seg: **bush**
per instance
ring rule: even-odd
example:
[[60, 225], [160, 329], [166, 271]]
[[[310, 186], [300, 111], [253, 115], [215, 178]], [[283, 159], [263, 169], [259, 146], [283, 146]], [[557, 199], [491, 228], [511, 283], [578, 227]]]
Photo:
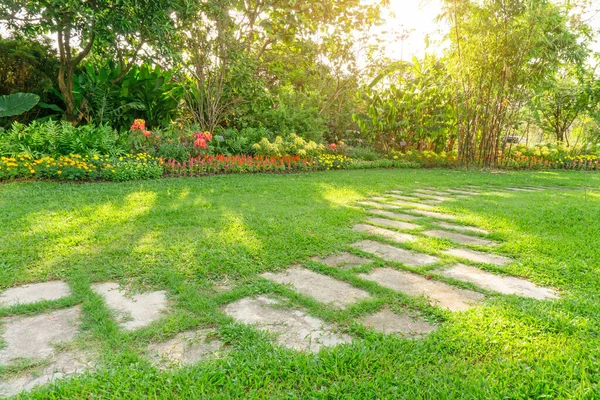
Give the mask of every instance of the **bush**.
[[234, 128], [225, 129], [221, 129], [215, 132], [213, 146], [212, 150], [213, 154], [236, 155], [245, 154], [249, 154], [253, 152], [253, 144], [257, 143], [263, 138], [271, 139], [274, 135], [265, 128], [260, 127], [258, 128], [247, 127], [239, 130]]
[[274, 156], [295, 155], [302, 157], [315, 157], [324, 152], [325, 148], [322, 144], [318, 144], [313, 141], [307, 141], [293, 133], [289, 136], [284, 138], [278, 135], [272, 143], [266, 138], [261, 139], [260, 141], [252, 146], [254, 153], [258, 155]]
[[373, 161], [380, 159], [381, 155], [374, 149], [369, 147], [354, 147], [347, 153], [350, 157], [356, 160]]
[[126, 145], [120, 142], [118, 133], [108, 126], [102, 126], [86, 125], [75, 127], [66, 122], [49, 121], [45, 122], [35, 121], [26, 126], [15, 121], [9, 130], [0, 133], [0, 155], [14, 157], [26, 155], [35, 158], [40, 158], [44, 156], [56, 156], [72, 154], [89, 155], [99, 154], [118, 155], [126, 153]]

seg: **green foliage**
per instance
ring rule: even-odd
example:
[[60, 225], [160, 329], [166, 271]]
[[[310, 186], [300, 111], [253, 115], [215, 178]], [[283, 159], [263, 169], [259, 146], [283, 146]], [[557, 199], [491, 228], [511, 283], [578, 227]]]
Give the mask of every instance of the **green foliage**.
[[0, 155], [7, 156], [18, 156], [27, 155], [35, 157], [66, 155], [73, 153], [82, 155], [105, 154], [122, 154], [126, 152], [124, 146], [119, 139], [117, 132], [105, 125], [101, 126], [87, 125], [76, 127], [67, 122], [57, 122], [53, 121], [41, 122], [35, 121], [28, 125], [24, 125], [16, 122], [9, 129], [0, 133]]
[[254, 153], [258, 155], [274, 156], [295, 155], [302, 157], [314, 157], [320, 154], [325, 150], [326, 147], [313, 141], [307, 141], [293, 133], [286, 137], [277, 136], [272, 143], [266, 138], [261, 139], [260, 141], [252, 146]]
[[349, 150], [348, 154], [352, 159], [368, 161], [373, 161], [377, 160], [381, 158], [381, 154], [374, 149], [370, 147], [365, 147], [357, 146], [359, 147], [354, 147]]
[[251, 154], [253, 151], [253, 145], [258, 142], [263, 138], [271, 139], [275, 136], [265, 128], [258, 128], [246, 127], [239, 130], [235, 128], [219, 129], [215, 132], [212, 145], [212, 153], [217, 154], [233, 155], [236, 154]]
[[14, 116], [22, 114], [32, 109], [39, 102], [40, 98], [38, 95], [31, 93], [16, 93], [8, 95], [0, 96], [0, 118]]

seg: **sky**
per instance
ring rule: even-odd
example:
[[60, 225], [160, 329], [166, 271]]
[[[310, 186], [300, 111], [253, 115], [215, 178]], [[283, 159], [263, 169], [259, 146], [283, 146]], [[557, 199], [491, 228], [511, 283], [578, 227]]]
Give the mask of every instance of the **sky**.
[[[410, 34], [404, 41], [404, 47], [400, 40], [386, 48], [386, 54], [389, 58], [410, 60], [413, 56], [422, 57], [425, 52], [425, 39], [428, 34], [434, 40], [440, 41], [448, 27], [446, 23], [434, 23], [435, 18], [441, 13], [441, 0], [390, 0], [390, 12], [386, 12], [384, 16], [386, 21], [385, 25], [380, 29], [390, 32], [390, 37], [394, 37], [405, 30]], [[590, 23], [596, 30], [600, 30], [600, 13], [589, 14]], [[438, 53], [443, 49], [443, 45], [430, 45], [429, 52]], [[592, 48], [600, 53], [600, 34]], [[593, 0], [593, 9], [600, 10], [600, 0]]]

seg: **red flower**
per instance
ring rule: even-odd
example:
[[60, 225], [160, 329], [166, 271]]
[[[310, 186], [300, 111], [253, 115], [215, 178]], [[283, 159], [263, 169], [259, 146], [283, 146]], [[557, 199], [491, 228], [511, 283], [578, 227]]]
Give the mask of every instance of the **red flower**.
[[151, 131], [143, 130], [142, 134], [143, 132], [143, 134], [146, 138], [152, 135], [152, 132]]
[[141, 119], [135, 119], [133, 124], [131, 125], [130, 130], [138, 130], [145, 131], [146, 129], [145, 124], [145, 120]]
[[194, 142], [194, 146], [198, 148], [206, 148], [207, 146], [206, 140], [200, 137], [198, 137]]
[[332, 143], [327, 147], [331, 149], [336, 149], [337, 147], [338, 146], [334, 143]]

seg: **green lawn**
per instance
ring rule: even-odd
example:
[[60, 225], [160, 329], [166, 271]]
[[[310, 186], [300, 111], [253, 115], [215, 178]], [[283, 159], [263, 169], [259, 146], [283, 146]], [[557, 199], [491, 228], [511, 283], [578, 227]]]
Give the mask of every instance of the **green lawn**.
[[[62, 279], [72, 284], [73, 296], [59, 301], [0, 309], [0, 316], [31, 314], [81, 303], [84, 311], [83, 332], [76, 345], [99, 353], [100, 370], [36, 390], [29, 396], [41, 398], [125, 397], [174, 398], [404, 398], [408, 399], [503, 398], [600, 398], [600, 174], [576, 172], [487, 173], [441, 170], [368, 170], [286, 175], [221, 176], [122, 183], [77, 184], [15, 183], [0, 185], [0, 289], [29, 282]], [[423, 298], [411, 298], [356, 278], [356, 274], [310, 262], [310, 257], [349, 249], [352, 242], [367, 237], [352, 230], [352, 224], [366, 219], [367, 211], [354, 206], [355, 202], [391, 189], [429, 187], [459, 187], [467, 184], [573, 186], [581, 189], [506, 193], [446, 202], [440, 208], [460, 215], [462, 221], [493, 231], [491, 237], [503, 242], [494, 252], [513, 257], [519, 262], [489, 271], [504, 271], [559, 290], [561, 300], [540, 301], [490, 293], [482, 305], [456, 314], [428, 305]], [[340, 327], [356, 339], [350, 344], [326, 349], [317, 354], [304, 354], [276, 346], [268, 335], [248, 326], [237, 324], [221, 311], [224, 305], [249, 295], [268, 292], [289, 299], [290, 303]], [[93, 282], [116, 281], [140, 290], [165, 289], [172, 303], [172, 313], [151, 326], [129, 334], [118, 329], [102, 300], [89, 288]], [[370, 292], [376, 298], [339, 312], [257, 276], [262, 272], [282, 269], [294, 263], [305, 263], [306, 267], [349, 282]], [[193, 327], [214, 327], [229, 349], [223, 358], [161, 373], [142, 356], [147, 344]], [[425, 339], [413, 340], [369, 332], [354, 320], [385, 306], [397, 310], [408, 308], [419, 312], [440, 327]], [[434, 254], [451, 246], [443, 240], [425, 239], [408, 246]], [[22, 368], [0, 369], [0, 379], [18, 374]], [[233, 286], [231, 291], [217, 292], [214, 286], [225, 284]], [[358, 270], [364, 272], [384, 263], [377, 261]], [[597, 191], [583, 193], [584, 180]]]

